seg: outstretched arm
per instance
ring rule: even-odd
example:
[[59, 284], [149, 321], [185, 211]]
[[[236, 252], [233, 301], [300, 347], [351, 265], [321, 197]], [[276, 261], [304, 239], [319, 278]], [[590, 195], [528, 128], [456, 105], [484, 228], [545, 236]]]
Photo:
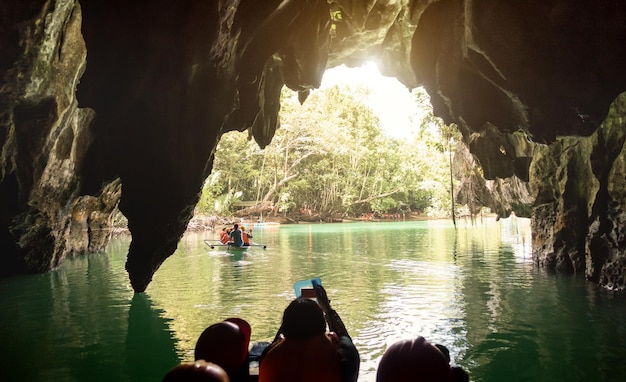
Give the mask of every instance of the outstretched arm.
[[358, 378], [360, 363], [360, 357], [358, 351], [352, 341], [345, 326], [337, 312], [331, 308], [330, 303], [325, 290], [321, 285], [314, 285], [317, 297], [318, 303], [324, 312], [330, 331], [335, 332], [339, 338], [338, 349], [341, 359], [341, 382], [356, 382]]
[[316, 293], [318, 302], [325, 314], [326, 320], [328, 324], [329, 330], [336, 333], [338, 337], [345, 336], [351, 339], [346, 328], [339, 315], [331, 306], [326, 292], [322, 285], [316, 285], [314, 286]]

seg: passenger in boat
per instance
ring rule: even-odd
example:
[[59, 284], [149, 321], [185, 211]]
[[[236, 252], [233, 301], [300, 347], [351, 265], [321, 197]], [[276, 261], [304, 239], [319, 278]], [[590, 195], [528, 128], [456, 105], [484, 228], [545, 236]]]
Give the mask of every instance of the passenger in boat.
[[251, 244], [250, 239], [253, 238], [252, 234], [247, 231], [246, 232], [245, 226], [242, 225], [241, 227], [243, 244], [244, 246], [248, 246]]
[[428, 342], [425, 338], [420, 336], [413, 340], [402, 340], [395, 343], [388, 348], [381, 358], [377, 372], [376, 382], [403, 382], [426, 381], [457, 382], [469, 382], [469, 376], [461, 367], [455, 366], [450, 366], [449, 350], [443, 345], [434, 345]]
[[217, 364], [227, 373], [231, 382], [249, 382], [248, 351], [251, 330], [249, 325], [245, 320], [237, 318], [233, 318], [211, 325], [205, 329], [198, 339], [195, 347], [194, 354], [196, 360], [203, 360]]
[[239, 224], [234, 224], [233, 228], [230, 233], [229, 235], [230, 239], [229, 243], [230, 243], [235, 246], [239, 247], [243, 246], [242, 232], [239, 228]]
[[[320, 381], [333, 382], [355, 382], [358, 378], [360, 359], [358, 352], [338, 314], [331, 308], [325, 291], [320, 285], [316, 289], [319, 304], [309, 298], [301, 297], [292, 301], [283, 313], [283, 321], [274, 341], [266, 350], [260, 361], [259, 372], [259, 382], [316, 382]], [[326, 326], [327, 322], [331, 332], [326, 334]]]
[[190, 363], [183, 363], [176, 366], [167, 373], [162, 380], [162, 382], [230, 382], [227, 374], [219, 365], [201, 360]]
[[220, 239], [219, 239], [222, 244], [227, 244], [229, 240], [230, 228], [228, 228], [224, 227], [220, 233]]
[[244, 336], [244, 341], [242, 344], [241, 352], [242, 356], [241, 358], [242, 362], [247, 362], [249, 353], [249, 349], [251, 334], [251, 327], [249, 323], [245, 320], [241, 318], [232, 317], [225, 320], [225, 322], [229, 322], [233, 323], [237, 325]]

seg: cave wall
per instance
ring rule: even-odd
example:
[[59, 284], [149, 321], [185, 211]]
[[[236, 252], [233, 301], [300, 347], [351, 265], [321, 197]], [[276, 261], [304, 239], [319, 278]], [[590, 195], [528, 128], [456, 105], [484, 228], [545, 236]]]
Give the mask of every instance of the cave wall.
[[66, 256], [103, 250], [110, 236], [110, 218], [118, 207], [128, 219], [132, 239], [126, 266], [135, 291], [144, 291], [156, 270], [174, 251], [192, 215], [203, 182], [211, 170], [214, 150], [221, 134], [231, 130], [246, 131], [262, 147], [269, 144], [279, 124], [279, 92], [284, 84], [300, 94], [302, 100], [319, 85], [325, 69], [344, 63], [352, 67], [374, 59], [383, 74], [396, 77], [410, 89], [421, 84], [428, 91], [436, 114], [460, 129], [470, 157], [481, 165], [486, 187], [479, 202], [492, 207], [501, 215], [533, 216], [533, 251], [537, 264], [556, 269], [585, 273], [590, 280], [615, 288], [626, 286], [626, 257], [623, 247], [623, 101], [615, 97], [626, 89], [626, 3], [618, 0], [602, 1], [531, 0], [522, 2], [487, 0], [396, 0], [380, 1], [270, 0], [170, 1], [27, 0], [0, 4], [0, 228], [0, 268], [4, 272], [41, 272], [59, 266]]
[[5, 274], [16, 272], [43, 272], [61, 265], [66, 256], [101, 251], [110, 239], [109, 218], [117, 205], [120, 192], [119, 182], [110, 184], [97, 195], [81, 195], [79, 191], [79, 169], [92, 139], [89, 127], [94, 117], [93, 110], [78, 108], [74, 92], [85, 65], [86, 48], [81, 35], [81, 9], [75, 1], [40, 1], [36, 2], [12, 2], [3, 4], [2, 29], [0, 34], [2, 81], [0, 85], [0, 204], [0, 273]]
[[[626, 182], [619, 169], [623, 131], [621, 98], [616, 99], [626, 86], [626, 18], [626, 4], [622, 2], [602, 2], [528, 1], [524, 2], [482, 1], [444, 1], [433, 2], [422, 13], [412, 41], [411, 62], [417, 81], [428, 90], [436, 114], [447, 122], [456, 124], [489, 184], [497, 186], [482, 190], [480, 202], [492, 208], [502, 217], [511, 212], [532, 217], [533, 255], [536, 264], [561, 271], [583, 273], [588, 279], [611, 288], [624, 288], [624, 254], [621, 232], [623, 204], [617, 195]], [[461, 201], [470, 199], [462, 187], [459, 194]]]
[[624, 165], [624, 144], [626, 140], [626, 93], [622, 93], [612, 104], [608, 115], [598, 130], [589, 137], [562, 137], [550, 146], [541, 145], [537, 147], [530, 169], [532, 175], [530, 184], [535, 200], [531, 224], [533, 235], [533, 254], [537, 264], [551, 269], [584, 274], [588, 279], [612, 289], [622, 289], [626, 284], [625, 261], [625, 236], [624, 225], [626, 201], [624, 191], [626, 180]]

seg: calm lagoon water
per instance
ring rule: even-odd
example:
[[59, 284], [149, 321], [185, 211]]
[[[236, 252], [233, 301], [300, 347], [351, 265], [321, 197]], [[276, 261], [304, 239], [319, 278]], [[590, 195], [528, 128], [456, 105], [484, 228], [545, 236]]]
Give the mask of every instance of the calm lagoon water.
[[362, 356], [360, 381], [374, 382], [377, 363], [386, 347], [397, 340], [420, 335], [449, 347], [454, 362], [469, 371], [472, 381], [626, 381], [626, 296], [610, 293], [589, 284], [582, 277], [550, 274], [534, 266], [531, 260], [529, 220], [512, 218], [502, 220], [480, 219], [474, 224], [461, 220], [456, 229], [449, 221], [283, 225], [278, 229], [254, 230], [254, 241], [268, 245], [266, 249], [254, 247], [244, 254], [209, 248], [202, 240], [216, 238], [217, 232], [186, 234], [176, 253], [165, 262], [144, 294], [133, 294], [124, 267], [129, 238], [117, 238], [110, 243], [107, 252], [68, 260], [62, 268], [46, 274], [0, 279], [0, 381], [157, 381], [178, 362], [192, 360], [195, 342], [204, 327], [235, 315], [251, 322], [253, 342], [271, 340], [280, 323], [282, 312], [294, 295], [293, 282], [319, 275], [335, 307], [348, 327]]

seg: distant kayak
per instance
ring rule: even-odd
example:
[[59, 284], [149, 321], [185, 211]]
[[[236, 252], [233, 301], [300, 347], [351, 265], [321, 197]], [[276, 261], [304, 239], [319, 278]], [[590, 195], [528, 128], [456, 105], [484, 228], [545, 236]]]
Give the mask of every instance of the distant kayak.
[[256, 222], [252, 224], [254, 225], [252, 226], [256, 229], [262, 228], [260, 229], [273, 228], [279, 228], [281, 223], [275, 222]]
[[212, 249], [217, 248], [224, 248], [228, 250], [243, 251], [247, 251], [249, 248], [254, 247], [261, 247], [266, 250], [266, 245], [262, 244], [252, 243], [249, 245], [240, 246], [236, 246], [232, 244], [224, 244], [222, 243], [218, 240], [211, 240], [205, 239], [204, 242], [207, 245]]

